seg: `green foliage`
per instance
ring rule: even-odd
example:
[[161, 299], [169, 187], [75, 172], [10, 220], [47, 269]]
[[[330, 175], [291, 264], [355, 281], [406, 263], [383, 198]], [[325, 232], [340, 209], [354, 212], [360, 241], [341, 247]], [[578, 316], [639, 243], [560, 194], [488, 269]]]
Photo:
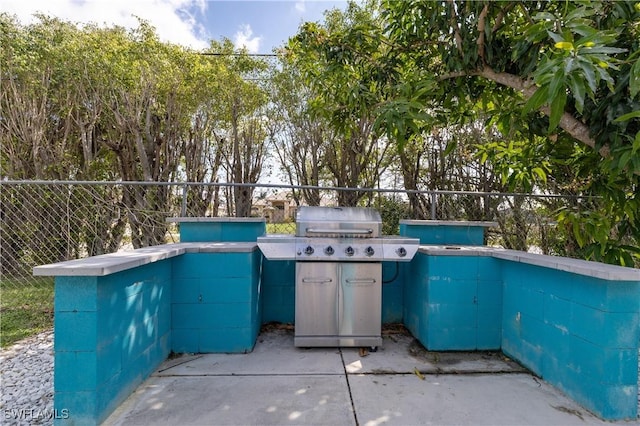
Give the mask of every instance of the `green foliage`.
[[480, 158], [481, 164], [489, 161], [496, 171], [507, 190], [511, 192], [532, 192], [535, 187], [545, 187], [547, 180], [547, 176], [551, 171], [551, 164], [544, 154], [544, 142], [540, 137], [530, 141], [496, 141], [477, 145], [477, 154]]
[[403, 219], [409, 219], [411, 215], [409, 204], [396, 195], [386, 195], [378, 194], [374, 202], [376, 208], [380, 213], [382, 220], [382, 231], [383, 235], [399, 235], [399, 222]]
[[[610, 262], [629, 264], [640, 236], [635, 215], [627, 205], [638, 184], [640, 172], [640, 123], [639, 108], [640, 10], [633, 1], [603, 2], [568, 1], [564, 2], [419, 1], [405, 2], [382, 0], [381, 15], [387, 38], [380, 43], [392, 47], [389, 56], [402, 76], [395, 80], [408, 87], [416, 87], [415, 70], [422, 76], [419, 80], [437, 83], [419, 97], [411, 98], [411, 108], [400, 108], [408, 102], [397, 90], [389, 100], [378, 121], [389, 137], [400, 141], [411, 138], [398, 137], [398, 131], [419, 132], [426, 130], [408, 123], [423, 121], [419, 115], [428, 113], [431, 126], [450, 126], [478, 116], [479, 106], [494, 117], [487, 123], [496, 126], [503, 136], [486, 144], [478, 144], [479, 158], [495, 169], [506, 189], [525, 191], [566, 191], [571, 194], [595, 194], [606, 200], [603, 210], [594, 210], [590, 215], [562, 216], [566, 224], [571, 216], [574, 229], [602, 226], [598, 233], [582, 233], [579, 250], [585, 255]], [[586, 247], [598, 247], [586, 252]]]
[[41, 278], [27, 282], [18, 279], [13, 280], [4, 276], [0, 282], [0, 292], [2, 296], [0, 300], [0, 347], [6, 347], [22, 339], [46, 330], [50, 330], [53, 325], [53, 301], [54, 287], [53, 278]]

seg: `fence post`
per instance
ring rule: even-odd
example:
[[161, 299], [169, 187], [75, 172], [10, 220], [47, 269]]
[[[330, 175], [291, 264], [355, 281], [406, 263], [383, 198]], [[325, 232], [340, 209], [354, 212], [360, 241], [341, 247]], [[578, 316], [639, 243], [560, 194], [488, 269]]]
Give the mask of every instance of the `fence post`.
[[186, 217], [187, 203], [187, 192], [188, 186], [185, 184], [183, 184], [182, 189], [182, 196], [181, 213], [181, 217]]
[[431, 194], [431, 218], [432, 220], [436, 220], [436, 209], [437, 199], [437, 195], [435, 191], [432, 191]]

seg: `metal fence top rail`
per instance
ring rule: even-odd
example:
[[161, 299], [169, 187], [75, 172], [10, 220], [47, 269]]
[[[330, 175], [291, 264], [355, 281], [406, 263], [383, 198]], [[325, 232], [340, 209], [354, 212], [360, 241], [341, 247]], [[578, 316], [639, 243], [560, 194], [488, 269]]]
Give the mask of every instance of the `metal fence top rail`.
[[21, 185], [112, 185], [135, 186], [177, 186], [182, 187], [199, 186], [240, 187], [309, 190], [360, 192], [389, 193], [414, 194], [443, 195], [501, 196], [514, 197], [548, 198], [581, 199], [598, 199], [600, 196], [586, 195], [521, 193], [511, 192], [491, 192], [456, 190], [450, 190], [428, 189], [422, 190], [390, 188], [337, 187], [331, 186], [298, 185], [282, 184], [256, 183], [214, 182], [171, 182], [149, 181], [78, 181], [56, 180], [0, 180], [0, 186], [6, 185], [10, 186]]

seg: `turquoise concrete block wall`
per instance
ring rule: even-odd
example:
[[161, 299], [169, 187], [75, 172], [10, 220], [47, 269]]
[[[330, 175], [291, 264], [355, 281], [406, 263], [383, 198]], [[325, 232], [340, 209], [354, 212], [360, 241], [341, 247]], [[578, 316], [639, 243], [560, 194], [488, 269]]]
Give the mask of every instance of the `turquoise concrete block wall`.
[[252, 350], [257, 337], [262, 319], [262, 304], [260, 300], [261, 286], [260, 274], [262, 259], [261, 253], [257, 249], [250, 252], [187, 253], [174, 259], [172, 282], [172, 299], [171, 308], [172, 350], [176, 352], [248, 352]]
[[407, 263], [401, 262], [382, 262], [382, 314], [381, 318], [383, 324], [395, 323], [399, 323], [403, 321], [404, 287], [404, 277], [406, 273]]
[[418, 252], [410, 263], [406, 267], [406, 271], [404, 276], [403, 307], [403, 322], [412, 335], [424, 344], [428, 339], [429, 317], [428, 313], [429, 305], [429, 298], [428, 285], [429, 269], [428, 256]]
[[639, 336], [638, 302], [639, 282], [612, 282], [592, 277], [568, 273], [563, 271], [503, 261], [504, 300], [502, 350], [506, 353], [586, 407], [605, 419], [613, 420], [637, 418], [638, 345]]
[[495, 259], [475, 256], [434, 256], [418, 253], [405, 280], [405, 324], [418, 340], [430, 350], [495, 350], [500, 348], [501, 341], [502, 297], [502, 283], [496, 271]]
[[401, 222], [400, 225], [399, 235], [420, 239], [420, 244], [445, 245], [470, 245], [479, 246], [484, 244], [484, 234], [485, 228], [482, 226], [473, 226], [471, 221], [468, 225], [416, 225]]
[[161, 261], [107, 276], [93, 277], [58, 276], [55, 281], [55, 304], [54, 407], [58, 410], [66, 409], [69, 413], [68, 419], [56, 419], [57, 424], [98, 424], [151, 374], [170, 352], [171, 331], [170, 327], [171, 261]]
[[264, 259], [262, 273], [262, 285], [263, 323], [275, 322], [286, 323], [294, 323], [295, 319], [295, 261], [276, 261]]
[[263, 220], [259, 221], [256, 220], [244, 221], [239, 220], [235, 221], [203, 221], [183, 221], [179, 223], [180, 238], [180, 242], [255, 242], [259, 236], [265, 235], [266, 230], [266, 225]]

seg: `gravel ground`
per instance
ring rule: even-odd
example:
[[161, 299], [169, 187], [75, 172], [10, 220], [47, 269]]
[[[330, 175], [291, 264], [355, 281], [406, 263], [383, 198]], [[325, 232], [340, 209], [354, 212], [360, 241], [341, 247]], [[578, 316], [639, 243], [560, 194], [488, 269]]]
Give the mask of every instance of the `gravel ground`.
[[21, 341], [5, 349], [0, 349], [0, 425], [53, 425], [53, 418], [56, 414], [53, 409], [53, 331], [51, 330]]

